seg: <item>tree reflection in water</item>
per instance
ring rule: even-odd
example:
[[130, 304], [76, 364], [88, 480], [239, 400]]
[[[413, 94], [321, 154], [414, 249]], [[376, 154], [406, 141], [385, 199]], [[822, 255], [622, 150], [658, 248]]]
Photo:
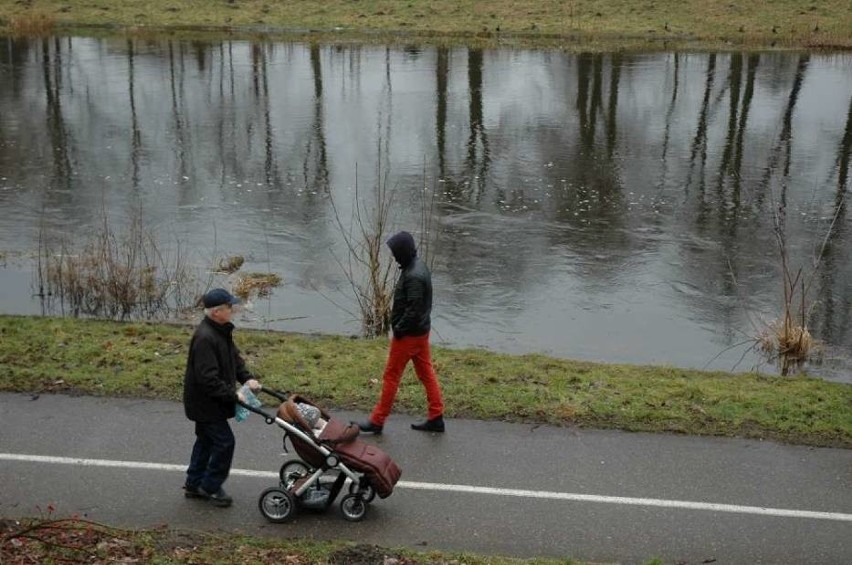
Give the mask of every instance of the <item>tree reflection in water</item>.
[[[424, 190], [436, 192], [436, 229], [431, 238], [437, 292], [436, 331], [449, 343], [613, 361], [699, 366], [779, 314], [781, 270], [773, 237], [773, 213], [782, 204], [789, 211], [785, 227], [792, 265], [813, 265], [815, 249], [823, 249], [807, 321], [815, 336], [839, 351], [851, 347], [852, 260], [846, 211], [852, 139], [852, 57], [844, 54], [743, 53], [573, 54], [551, 51], [487, 50], [460, 47], [335, 45], [222, 40], [202, 41], [70, 38], [4, 39], [0, 57], [0, 235], [6, 249], [33, 249], [38, 225], [64, 233], [95, 226], [102, 205], [117, 219], [129, 209], [143, 209], [166, 237], [184, 242], [203, 271], [213, 257], [237, 253], [283, 276], [284, 283], [252, 321], [299, 317], [280, 329], [346, 333], [354, 322], [314, 290], [345, 297], [345, 282], [330, 253], [342, 245], [332, 221], [329, 198], [350, 211], [356, 171], [360, 188], [377, 186], [376, 171], [385, 170], [398, 193], [393, 221], [399, 229], [419, 225]], [[3, 311], [38, 312], [38, 305], [16, 295], [0, 306]], [[728, 369], [739, 362], [741, 350], [720, 356], [711, 366]], [[747, 356], [739, 368], [763, 367], [759, 358]]]

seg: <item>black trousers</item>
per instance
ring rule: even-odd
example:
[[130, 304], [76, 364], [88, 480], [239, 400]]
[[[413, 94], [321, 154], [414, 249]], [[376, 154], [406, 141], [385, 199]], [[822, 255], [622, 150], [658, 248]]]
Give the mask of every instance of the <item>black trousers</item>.
[[235, 438], [227, 420], [213, 422], [195, 422], [195, 429], [196, 439], [192, 452], [191, 459], [187, 472], [186, 486], [200, 488], [210, 494], [216, 494], [227, 478], [231, 467], [235, 446]]

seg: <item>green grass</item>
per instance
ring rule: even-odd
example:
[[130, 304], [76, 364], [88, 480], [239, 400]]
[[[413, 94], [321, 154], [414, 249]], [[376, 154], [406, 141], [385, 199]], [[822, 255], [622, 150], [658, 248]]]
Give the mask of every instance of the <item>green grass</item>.
[[330, 37], [362, 39], [379, 36], [381, 41], [407, 41], [413, 36], [425, 41], [450, 39], [530, 46], [544, 45], [576, 50], [625, 48], [634, 49], [685, 47], [689, 45], [713, 48], [736, 46], [757, 47], [852, 48], [852, 8], [847, 0], [778, 0], [757, 2], [750, 0], [582, 0], [409, 0], [286, 0], [93, 0], [85, 3], [53, 0], [0, 0], [0, 28], [27, 30], [25, 23], [46, 16], [62, 27], [113, 26], [138, 31], [148, 29], [203, 29], [274, 32], [333, 32]]
[[[480, 419], [637, 431], [764, 438], [806, 445], [852, 447], [852, 386], [804, 376], [790, 377], [712, 372], [662, 367], [600, 364], [551, 358], [540, 355], [506, 355], [480, 350], [433, 347], [433, 359], [444, 390], [447, 416]], [[32, 317], [0, 316], [0, 391], [66, 392], [179, 400], [188, 342], [193, 328], [188, 326]], [[238, 329], [235, 338], [251, 369], [270, 387], [299, 393], [330, 409], [370, 410], [378, 397], [387, 344], [384, 339], [368, 340], [336, 336], [314, 336]], [[425, 407], [424, 392], [409, 367], [398, 395], [395, 411], [419, 415]]]

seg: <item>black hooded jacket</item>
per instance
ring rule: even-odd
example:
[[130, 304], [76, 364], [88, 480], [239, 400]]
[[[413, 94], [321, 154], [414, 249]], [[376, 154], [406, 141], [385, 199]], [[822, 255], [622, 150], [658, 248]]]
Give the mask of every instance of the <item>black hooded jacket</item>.
[[232, 338], [234, 325], [230, 323], [219, 324], [205, 317], [197, 327], [191, 340], [185, 376], [183, 397], [185, 412], [188, 419], [199, 422], [211, 422], [225, 420], [235, 415], [237, 397], [235, 388], [237, 382], [243, 383], [252, 378]]
[[401, 271], [395, 286], [391, 320], [394, 337], [420, 336], [429, 332], [431, 328], [432, 288], [430, 271], [426, 265], [417, 255], [413, 237], [407, 232], [402, 231], [388, 239], [387, 244], [400, 267]]

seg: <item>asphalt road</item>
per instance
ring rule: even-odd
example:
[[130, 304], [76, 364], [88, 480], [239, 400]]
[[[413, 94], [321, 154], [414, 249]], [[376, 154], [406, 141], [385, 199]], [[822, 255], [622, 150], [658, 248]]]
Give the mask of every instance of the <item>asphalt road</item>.
[[[338, 515], [336, 505], [324, 513], [303, 513], [289, 524], [268, 524], [257, 509], [257, 497], [264, 488], [275, 485], [282, 458], [281, 429], [256, 417], [233, 425], [238, 441], [233, 473], [226, 486], [235, 499], [233, 507], [222, 510], [182, 496], [183, 473], [193, 441], [192, 425], [184, 418], [181, 404], [157, 401], [44, 395], [0, 394], [0, 517], [32, 516], [51, 503], [62, 516], [78, 513], [99, 522], [135, 528], [166, 524], [175, 527], [234, 531], [276, 537], [344, 538], [372, 544], [526, 557], [560, 557], [602, 562], [640, 563], [656, 557], [667, 563], [799, 563], [852, 564], [852, 450], [812, 448], [760, 441], [582, 430], [466, 420], [448, 420], [448, 434], [426, 434], [410, 430], [411, 417], [393, 415], [382, 437], [363, 436], [389, 453], [403, 470], [401, 482], [390, 497], [373, 503], [364, 522], [348, 523]], [[331, 411], [343, 421], [363, 415]]]

